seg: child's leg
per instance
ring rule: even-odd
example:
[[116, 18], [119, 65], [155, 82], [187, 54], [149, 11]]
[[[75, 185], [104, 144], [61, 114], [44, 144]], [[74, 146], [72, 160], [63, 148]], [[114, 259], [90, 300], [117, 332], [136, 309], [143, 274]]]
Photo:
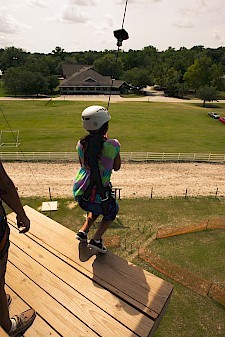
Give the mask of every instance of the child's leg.
[[10, 330], [11, 326], [11, 319], [10, 321], [8, 306], [7, 299], [4, 287], [5, 287], [5, 274], [6, 270], [7, 258], [8, 254], [6, 253], [2, 259], [0, 259], [0, 324], [7, 332]]
[[118, 213], [119, 209], [118, 203], [117, 203], [115, 199], [112, 198], [110, 203], [108, 211], [108, 215], [103, 217], [103, 218], [100, 225], [97, 230], [93, 237], [93, 240], [97, 241], [101, 239], [102, 236], [108, 228], [112, 223]]
[[94, 222], [95, 222], [99, 215], [94, 214], [91, 212], [89, 212], [88, 216], [87, 216], [85, 221], [83, 225], [80, 229], [80, 231], [82, 231], [86, 233], [88, 233], [90, 228]]
[[102, 219], [101, 223], [93, 237], [93, 240], [100, 240], [102, 236], [111, 224], [112, 222], [112, 220], [106, 220]]

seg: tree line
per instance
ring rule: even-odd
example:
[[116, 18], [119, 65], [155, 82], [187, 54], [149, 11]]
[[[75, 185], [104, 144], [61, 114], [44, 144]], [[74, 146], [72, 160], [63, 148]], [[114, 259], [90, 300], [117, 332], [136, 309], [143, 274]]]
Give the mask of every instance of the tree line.
[[83, 64], [92, 66], [94, 70], [103, 75], [108, 75], [125, 81], [137, 90], [141, 90], [148, 85], [163, 89], [168, 96], [183, 97], [189, 92], [194, 92], [196, 96], [209, 101], [215, 99], [219, 92], [224, 91], [225, 57], [225, 47], [220, 47], [216, 49], [208, 48], [201, 46], [195, 46], [189, 49], [183, 47], [178, 50], [170, 47], [164, 51], [158, 51], [154, 46], [149, 46], [145, 47], [141, 50], [120, 51], [116, 60], [116, 50], [73, 52], [67, 52], [62, 48], [58, 46], [49, 54], [37, 53], [30, 53], [20, 48], [10, 47], [4, 49], [0, 49], [0, 68], [3, 74], [2, 78], [4, 87], [7, 92], [15, 95], [52, 94], [59, 84], [59, 79], [62, 74], [62, 64]]

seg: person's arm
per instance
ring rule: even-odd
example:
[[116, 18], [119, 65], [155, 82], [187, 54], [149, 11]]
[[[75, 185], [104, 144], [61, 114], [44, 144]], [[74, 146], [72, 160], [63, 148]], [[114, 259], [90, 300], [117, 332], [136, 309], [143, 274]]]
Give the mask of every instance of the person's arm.
[[1, 195], [0, 193], [1, 198], [17, 215], [17, 224], [19, 228], [20, 233], [24, 233], [28, 231], [30, 228], [30, 221], [27, 217], [22, 205], [18, 194], [14, 184], [4, 169], [4, 168], [1, 162], [0, 163], [0, 183]]
[[120, 169], [121, 165], [121, 161], [120, 152], [114, 160], [113, 167], [114, 171], [118, 171]]

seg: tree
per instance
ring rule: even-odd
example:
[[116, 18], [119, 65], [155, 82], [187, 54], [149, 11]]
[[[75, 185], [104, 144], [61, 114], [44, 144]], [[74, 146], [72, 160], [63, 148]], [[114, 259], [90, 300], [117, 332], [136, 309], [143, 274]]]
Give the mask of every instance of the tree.
[[45, 57], [43, 56], [33, 55], [29, 55], [25, 64], [24, 67], [25, 68], [30, 71], [33, 72], [39, 72], [46, 76], [50, 75], [50, 72], [48, 64]]
[[25, 51], [23, 49], [19, 48], [12, 47], [8, 47], [2, 52], [1, 59], [0, 69], [4, 72], [6, 70], [11, 67], [19, 67], [24, 65], [26, 61], [27, 55]]
[[222, 76], [222, 68], [220, 65], [214, 64], [213, 63], [211, 58], [204, 56], [195, 60], [194, 64], [189, 67], [184, 75], [184, 79], [188, 84], [191, 89], [197, 90], [202, 87], [206, 86], [217, 85], [219, 80]]
[[8, 69], [7, 69], [4, 74], [2, 78], [4, 87], [8, 93], [12, 94], [16, 97], [19, 94], [21, 86], [20, 73], [20, 68], [16, 68], [12, 67]]
[[172, 67], [168, 69], [164, 75], [163, 80], [162, 86], [166, 88], [165, 90], [164, 90], [167, 95], [173, 97], [180, 97], [179, 94], [181, 94], [181, 86], [182, 76], [181, 72], [177, 71], [173, 68]]
[[26, 69], [26, 68], [19, 67], [17, 68], [9, 68], [5, 73], [3, 77], [4, 81], [4, 86], [6, 89], [10, 94], [14, 94], [15, 96], [20, 95], [34, 95], [45, 94], [47, 91], [47, 81], [46, 79], [41, 73], [37, 72], [32, 72]]
[[123, 72], [123, 63], [120, 57], [117, 58], [117, 62], [116, 63], [116, 58], [114, 54], [107, 54], [99, 58], [94, 62], [93, 67], [95, 70], [96, 71], [105, 76], [112, 76], [116, 79], [120, 78]]
[[53, 55], [60, 58], [62, 60], [66, 59], [65, 58], [65, 54], [66, 54], [63, 48], [62, 48], [58, 46], [56, 46], [54, 50], [52, 50]]
[[149, 71], [145, 69], [140, 69], [136, 67], [136, 68], [131, 69], [126, 71], [123, 75], [123, 79], [128, 83], [132, 85], [141, 89], [147, 86], [152, 84], [151, 81]]
[[59, 85], [59, 81], [58, 76], [54, 75], [50, 75], [52, 76], [47, 77], [48, 87], [49, 90], [52, 95], [54, 89]]
[[197, 97], [203, 100], [203, 106], [205, 107], [206, 100], [210, 102], [218, 99], [218, 93], [215, 87], [209, 86], [203, 86], [205, 87], [201, 87], [197, 92]]

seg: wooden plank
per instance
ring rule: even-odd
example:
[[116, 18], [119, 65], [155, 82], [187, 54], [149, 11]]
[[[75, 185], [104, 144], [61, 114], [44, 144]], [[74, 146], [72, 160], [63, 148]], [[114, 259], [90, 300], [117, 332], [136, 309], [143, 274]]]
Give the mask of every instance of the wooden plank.
[[0, 327], [0, 336], [3, 337], [9, 337], [9, 335], [3, 330], [1, 326]]
[[[129, 262], [120, 258], [110, 252], [105, 255], [96, 255], [90, 256], [90, 252], [86, 252], [79, 250], [79, 244], [71, 234], [70, 230], [29, 207], [25, 205], [25, 209], [31, 221], [31, 230], [29, 235], [33, 235], [38, 238], [44, 243], [53, 248], [76, 263], [78, 269], [84, 272], [110, 291], [115, 293], [126, 301], [140, 310], [144, 307], [146, 314], [155, 319], [157, 318], [164, 306], [166, 299], [172, 291], [172, 285], [150, 273], [141, 269]], [[8, 218], [15, 223], [15, 215], [11, 214]]]
[[[137, 334], [132, 334], [129, 328], [126, 327], [116, 320], [105, 311], [99, 308], [98, 303], [96, 304], [92, 302], [88, 298], [81, 294], [69, 284], [65, 282], [50, 271], [45, 268], [13, 244], [10, 246], [9, 261], [19, 269], [31, 280], [37, 284], [43, 290], [70, 312], [76, 316], [80, 321], [84, 322], [99, 335], [103, 337], [107, 337], [110, 335], [117, 337], [121, 336], [126, 337], [134, 336]], [[66, 279], [73, 270], [69, 267], [64, 279]], [[145, 336], [147, 336], [151, 325], [146, 332]], [[97, 294], [98, 288], [94, 287], [94, 290]], [[37, 306], [37, 311], [39, 310]]]
[[[86, 336], [95, 337], [99, 336], [87, 326], [80, 321], [75, 315], [70, 312], [59, 303], [36, 284], [31, 280], [10, 262], [8, 262], [6, 277], [6, 284], [10, 286], [11, 289], [16, 289], [17, 294], [33, 307], [37, 310], [38, 314], [50, 324], [58, 333], [64, 337], [71, 337], [75, 331], [77, 337], [82, 337]], [[37, 282], [39, 280], [38, 275], [36, 275]]]
[[159, 230], [158, 231], [155, 238], [160, 239], [175, 236], [187, 234], [196, 232], [203, 231], [207, 229], [207, 223], [205, 222], [203, 223], [201, 223], [192, 225], [182, 226], [184, 227], [167, 228]]
[[106, 312], [117, 320], [140, 336], [148, 336], [149, 330], [151, 330], [154, 324], [154, 321], [137, 310], [99, 285], [94, 283], [92, 279], [84, 275], [67, 263], [57, 256], [43, 248], [27, 236], [23, 235], [19, 235], [19, 239], [15, 228], [11, 227], [11, 233], [10, 237], [11, 245], [16, 244], [20, 249], [28, 254], [32, 258], [66, 283], [68, 284], [86, 297], [93, 303], [97, 303], [98, 307]]
[[[46, 324], [48, 323], [42, 319], [37, 313], [35, 320], [31, 327], [26, 331], [26, 337], [61, 337], [57, 332], [52, 329], [50, 325]], [[30, 308], [14, 291], [7, 286], [5, 288], [7, 294], [10, 294], [12, 298], [12, 302], [10, 306], [10, 317], [14, 316], [12, 315], [17, 315], [26, 310]]]
[[149, 333], [148, 337], [153, 337], [163, 317], [169, 305], [172, 294], [172, 292], [169, 297], [167, 299], [165, 303], [164, 307], [161, 312], [157, 319], [156, 320], [152, 330]]

